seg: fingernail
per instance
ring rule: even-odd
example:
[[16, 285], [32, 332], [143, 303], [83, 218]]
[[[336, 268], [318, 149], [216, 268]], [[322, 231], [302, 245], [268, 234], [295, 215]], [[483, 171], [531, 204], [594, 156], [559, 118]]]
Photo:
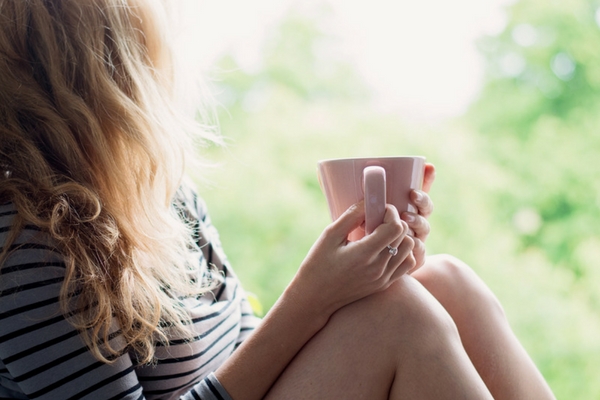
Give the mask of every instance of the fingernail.
[[423, 195], [420, 191], [416, 191], [415, 193], [416, 193], [415, 197], [415, 201], [418, 202], [422, 201], [424, 196]]
[[411, 223], [415, 221], [415, 216], [407, 213], [403, 215], [403, 219], [407, 222], [411, 222]]

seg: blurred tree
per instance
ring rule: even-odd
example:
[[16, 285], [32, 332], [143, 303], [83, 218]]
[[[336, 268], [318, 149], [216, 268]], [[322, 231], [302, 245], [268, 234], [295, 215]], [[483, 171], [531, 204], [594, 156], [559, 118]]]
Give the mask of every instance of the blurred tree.
[[[216, 190], [202, 189], [227, 252], [246, 289], [255, 292], [267, 311], [293, 276], [312, 243], [329, 221], [327, 208], [316, 177], [316, 161], [323, 158], [377, 155], [422, 154], [435, 164], [439, 173], [431, 193], [437, 208], [431, 218], [432, 232], [427, 242], [429, 252], [449, 252], [467, 261], [498, 295], [515, 330], [560, 399], [600, 399], [600, 341], [600, 319], [588, 300], [593, 286], [577, 291], [572, 271], [588, 266], [584, 273], [600, 277], [600, 269], [590, 268], [600, 260], [595, 199], [600, 197], [593, 170], [598, 143], [594, 133], [597, 119], [592, 101], [596, 96], [590, 88], [583, 90], [585, 102], [571, 93], [582, 67], [567, 61], [579, 59], [572, 50], [557, 45], [564, 32], [582, 29], [560, 5], [525, 0], [511, 8], [511, 23], [502, 35], [481, 41], [489, 62], [489, 80], [480, 100], [473, 106], [468, 120], [477, 127], [477, 135], [461, 121], [453, 121], [434, 127], [406, 123], [399, 114], [376, 111], [370, 107], [368, 91], [350, 63], [336, 52], [336, 39], [326, 35], [327, 16], [293, 12], [269, 35], [257, 67], [243, 70], [235, 56], [226, 56], [217, 67], [222, 73], [215, 83], [214, 93], [224, 107], [220, 109], [221, 131], [232, 142], [225, 152], [212, 148], [225, 165], [213, 174]], [[552, 41], [539, 39], [552, 27]], [[553, 269], [549, 259], [570, 267]], [[517, 237], [519, 246], [537, 251], [515, 252]], [[586, 25], [591, 35], [597, 27], [591, 21]], [[555, 21], [546, 25], [537, 24], [537, 19]], [[591, 55], [595, 43], [588, 38]]]
[[[231, 144], [225, 156], [235, 152], [233, 170], [221, 169], [219, 193], [208, 191], [204, 194], [210, 205], [224, 241], [232, 241], [236, 245], [227, 247], [228, 254], [248, 288], [257, 294], [267, 310], [272, 305], [295, 272], [306, 253], [322, 229], [329, 221], [326, 205], [316, 177], [316, 160], [324, 157], [315, 155], [320, 149], [331, 155], [331, 145], [318, 146], [320, 140], [337, 140], [331, 135], [322, 134], [333, 125], [338, 128], [333, 136], [346, 136], [349, 116], [357, 116], [356, 106], [368, 100], [368, 92], [350, 64], [336, 55], [336, 38], [325, 33], [321, 25], [328, 10], [320, 8], [309, 15], [299, 10], [292, 10], [266, 40], [259, 56], [259, 68], [244, 69], [234, 54], [226, 55], [216, 66], [213, 93], [221, 105], [219, 118], [222, 132]], [[228, 193], [223, 184], [232, 184]]]
[[[218, 70], [225, 73], [226, 79], [218, 80], [216, 84], [219, 98], [229, 110], [239, 106], [246, 108], [246, 111], [257, 108], [265, 102], [271, 91], [284, 90], [306, 103], [315, 101], [337, 99], [365, 101], [369, 94], [352, 65], [345, 60], [336, 57], [336, 38], [326, 34], [320, 25], [326, 16], [308, 16], [298, 11], [291, 11], [264, 44], [261, 56], [261, 67], [254, 71], [247, 71], [241, 68], [234, 55], [227, 55], [217, 64]], [[322, 8], [316, 13], [325, 15], [328, 9]]]
[[520, 0], [507, 9], [509, 23], [499, 36], [481, 38], [480, 47], [487, 60], [487, 82], [480, 97], [470, 110], [469, 118], [484, 140], [486, 153], [509, 174], [508, 186], [497, 187], [496, 205], [499, 221], [510, 226], [519, 235], [522, 249], [538, 248], [542, 250], [553, 263], [566, 267], [578, 276], [594, 277], [600, 264], [597, 257], [600, 246], [600, 176], [598, 162], [600, 155], [600, 10], [597, 0]]

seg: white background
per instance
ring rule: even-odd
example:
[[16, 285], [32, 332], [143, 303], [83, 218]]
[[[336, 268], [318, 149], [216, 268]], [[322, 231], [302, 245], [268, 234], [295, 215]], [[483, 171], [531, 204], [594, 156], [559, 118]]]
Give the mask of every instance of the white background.
[[415, 0], [411, 1], [375, 0], [306, 0], [299, 2], [291, 0], [185, 0], [188, 29], [192, 34], [197, 52], [188, 56], [207, 71], [222, 53], [232, 52], [244, 68], [255, 69], [263, 39], [292, 6], [309, 12], [326, 3], [331, 10], [330, 24], [325, 29], [340, 39], [339, 53], [355, 64], [376, 95], [378, 107], [399, 112], [408, 118], [434, 121], [461, 114], [477, 94], [481, 86], [483, 71], [482, 59], [477, 51], [475, 41], [481, 35], [499, 33], [507, 23], [504, 9], [513, 0]]

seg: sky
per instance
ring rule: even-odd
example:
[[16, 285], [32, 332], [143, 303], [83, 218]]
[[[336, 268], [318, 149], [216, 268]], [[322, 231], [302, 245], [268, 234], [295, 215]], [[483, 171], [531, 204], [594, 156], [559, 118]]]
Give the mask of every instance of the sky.
[[514, 0], [396, 0], [305, 0], [301, 2], [294, 0], [186, 0], [187, 27], [197, 43], [195, 53], [188, 57], [207, 71], [219, 56], [227, 52], [233, 53], [241, 67], [251, 70], [258, 67], [260, 49], [265, 37], [293, 5], [309, 11], [326, 2], [332, 11], [327, 30], [338, 39], [340, 46], [335, 50], [354, 64], [374, 93], [375, 106], [385, 111], [396, 111], [410, 119], [435, 121], [459, 115], [464, 112], [481, 88], [483, 76], [483, 61], [476, 49], [476, 39], [482, 35], [499, 33], [506, 24], [505, 7]]

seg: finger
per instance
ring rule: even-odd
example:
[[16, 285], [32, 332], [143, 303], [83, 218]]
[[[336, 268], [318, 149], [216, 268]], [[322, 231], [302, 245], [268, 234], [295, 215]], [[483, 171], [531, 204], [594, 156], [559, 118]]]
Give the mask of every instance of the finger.
[[424, 217], [410, 212], [403, 212], [401, 215], [402, 220], [406, 222], [409, 228], [413, 232], [412, 236], [413, 236], [424, 241], [428, 236], [430, 232], [431, 227], [428, 220]]
[[414, 246], [415, 241], [412, 237], [408, 236], [405, 236], [402, 240], [398, 247], [398, 251], [395, 257], [397, 257], [401, 260], [404, 259], [412, 253]]
[[422, 190], [428, 193], [430, 190], [433, 183], [435, 179], [435, 169], [434, 165], [430, 163], [426, 163], [425, 166], [424, 175], [423, 186]]
[[345, 242], [349, 234], [355, 229], [361, 226], [364, 222], [365, 217], [364, 202], [361, 201], [351, 206], [337, 219], [331, 224], [328, 228], [334, 238], [342, 242]]
[[415, 266], [416, 264], [415, 258], [413, 252], [415, 241], [410, 236], [406, 236], [398, 248], [398, 254], [391, 259], [390, 262], [391, 267], [390, 270], [391, 274], [389, 279], [392, 280], [396, 279], [405, 274]]
[[377, 252], [380, 252], [388, 246], [396, 241], [399, 243], [402, 237], [406, 236], [409, 229], [407, 223], [401, 220], [397, 210], [393, 205], [387, 204], [382, 224], [377, 227], [371, 234], [361, 239], [361, 242], [366, 243]]
[[401, 249], [402, 242], [403, 242], [405, 237], [409, 235], [410, 229], [407, 229], [405, 234], [403, 234], [398, 238], [394, 240], [387, 245], [381, 251], [378, 256], [380, 258], [380, 262], [384, 263], [385, 265], [389, 264], [390, 258], [400, 255], [400, 259], [402, 256], [403, 249]]
[[390, 283], [398, 279], [404, 275], [409, 273], [415, 268], [416, 262], [414, 257], [411, 252], [404, 260], [396, 269], [390, 278]]
[[389, 270], [389, 274], [393, 273], [393, 272], [403, 261], [406, 258], [412, 253], [414, 245], [414, 239], [409, 236], [404, 236], [397, 245], [393, 244], [389, 245], [381, 252], [379, 256], [383, 262], [387, 263], [387, 269]]
[[427, 193], [423, 191], [415, 190], [410, 191], [410, 200], [418, 210], [418, 214], [428, 217], [433, 211], [434, 206], [433, 202]]
[[415, 243], [413, 248], [412, 253], [415, 259], [416, 263], [415, 267], [410, 272], [417, 269], [421, 266], [422, 266], [425, 260], [426, 254], [426, 249], [425, 245], [423, 241], [418, 239], [414, 239]]

